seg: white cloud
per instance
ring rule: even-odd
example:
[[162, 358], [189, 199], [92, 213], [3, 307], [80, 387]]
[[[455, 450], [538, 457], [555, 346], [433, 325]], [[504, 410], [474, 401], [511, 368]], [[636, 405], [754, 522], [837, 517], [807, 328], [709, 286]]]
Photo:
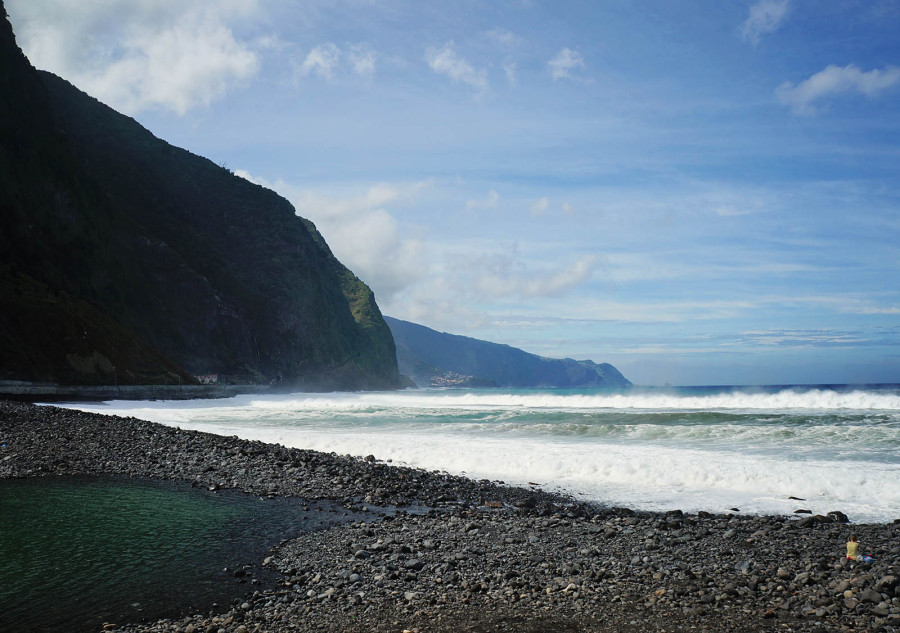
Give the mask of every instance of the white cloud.
[[467, 301], [461, 299], [462, 295], [459, 291], [458, 284], [445, 276], [439, 274], [429, 277], [427, 282], [414, 286], [398, 300], [387, 305], [378, 302], [384, 313], [425, 325], [432, 328], [458, 334], [464, 331], [485, 326], [491, 321], [486, 313], [469, 305]]
[[728, 206], [715, 207], [714, 212], [721, 217], [738, 217], [755, 213], [748, 209]]
[[791, 301], [801, 304], [827, 308], [839, 313], [859, 315], [893, 315], [900, 314], [900, 306], [894, 305], [885, 305], [883, 297], [871, 296], [856, 294], [838, 294], [827, 296], [811, 296], [786, 298], [785, 302]]
[[542, 197], [531, 204], [530, 208], [530, 212], [531, 216], [539, 216], [543, 214], [548, 209], [549, 205], [549, 199], [546, 197]]
[[669, 301], [640, 301], [630, 302], [599, 299], [588, 295], [569, 303], [566, 314], [569, 319], [599, 319], [635, 323], [681, 323], [694, 320], [703, 321], [734, 318], [749, 311], [754, 311], [758, 306], [752, 302], [743, 300], [731, 300], [689, 301], [685, 300]]
[[509, 85], [514, 86], [517, 84], [517, 67], [515, 62], [508, 62], [504, 63], [503, 67], [506, 78]]
[[520, 45], [524, 42], [524, 38], [507, 29], [501, 28], [496, 28], [487, 32], [488, 37], [496, 44], [504, 48], [514, 48]]
[[367, 44], [362, 43], [351, 46], [348, 54], [348, 58], [353, 72], [358, 75], [370, 75], [374, 74], [376, 66], [376, 54]]
[[579, 52], [568, 48], [563, 48], [559, 53], [547, 62], [551, 75], [554, 80], [566, 79], [572, 77], [572, 71], [579, 69], [587, 68], [582, 56]]
[[741, 30], [741, 35], [744, 40], [756, 45], [761, 40], [762, 36], [774, 32], [785, 22], [790, 6], [790, 0], [760, 0], [750, 7], [747, 19], [743, 24]]
[[525, 39], [519, 35], [505, 28], [495, 28], [486, 33], [489, 40], [499, 49], [505, 53], [505, 58], [502, 64], [503, 71], [508, 85], [513, 86], [517, 85], [517, 64], [512, 54], [524, 45]]
[[489, 88], [486, 71], [482, 70], [477, 70], [456, 53], [452, 39], [440, 49], [429, 49], [426, 54], [426, 60], [430, 68], [436, 73], [445, 75], [455, 82], [462, 82], [482, 92]]
[[509, 297], [531, 298], [538, 297], [553, 297], [561, 295], [591, 277], [597, 266], [597, 256], [586, 254], [567, 266], [540, 270], [523, 269], [517, 253], [509, 254], [493, 254], [471, 259], [469, 267], [473, 281], [471, 288], [476, 291], [483, 297], [494, 299]]
[[402, 226], [391, 213], [390, 207], [410, 204], [423, 189], [429, 186], [425, 181], [409, 184], [379, 183], [358, 194], [348, 195], [334, 195], [295, 189], [288, 194], [298, 209], [298, 214], [311, 220], [315, 223], [338, 259], [375, 290], [380, 306], [388, 305], [393, 296], [405, 290], [427, 272], [426, 250], [421, 239]]
[[592, 255], [584, 255], [568, 267], [545, 276], [539, 276], [525, 281], [522, 293], [526, 296], [555, 296], [564, 292], [590, 278], [596, 266], [596, 257]]
[[846, 331], [830, 329], [815, 329], [811, 330], [797, 329], [772, 329], [740, 332], [740, 338], [737, 343], [743, 345], [786, 348], [798, 348], [843, 347], [847, 346], [854, 347], [871, 343], [871, 339], [860, 331]]
[[368, 44], [363, 42], [350, 45], [345, 51], [330, 41], [311, 49], [297, 69], [300, 75], [307, 76], [313, 74], [330, 81], [341, 71], [350, 72], [359, 76], [373, 76], [376, 70], [377, 53]]
[[900, 67], [888, 66], [881, 70], [876, 69], [866, 72], [861, 71], [857, 66], [850, 64], [843, 67], [831, 65], [796, 85], [789, 82], [782, 83], [776, 90], [776, 95], [783, 104], [790, 105], [796, 114], [815, 114], [814, 102], [830, 96], [846, 92], [856, 92], [871, 98], [900, 82]]
[[325, 79], [331, 79], [334, 71], [340, 61], [340, 51], [336, 45], [330, 42], [328, 42], [314, 48], [308, 53], [301, 66], [300, 71], [305, 76], [313, 73]]
[[64, 0], [48, 0], [38, 3], [31, 0], [12, 0], [7, 3], [15, 24], [18, 42], [34, 65], [58, 74], [114, 108], [132, 114], [148, 108], [159, 107], [170, 109], [182, 114], [195, 107], [209, 104], [240, 82], [254, 75], [260, 66], [255, 45], [236, 39], [230, 27], [232, 23], [252, 17], [257, 11], [257, 0], [231, 0], [184, 3], [177, 1], [87, 0], [75, 3]]
[[234, 175], [242, 178], [252, 183], [268, 188], [272, 189], [272, 186], [263, 179], [258, 179], [245, 170], [241, 169], [235, 169], [233, 172]]
[[496, 208], [500, 197], [498, 193], [494, 190], [491, 190], [483, 200], [468, 200], [466, 203], [466, 210], [487, 209], [492, 209]]

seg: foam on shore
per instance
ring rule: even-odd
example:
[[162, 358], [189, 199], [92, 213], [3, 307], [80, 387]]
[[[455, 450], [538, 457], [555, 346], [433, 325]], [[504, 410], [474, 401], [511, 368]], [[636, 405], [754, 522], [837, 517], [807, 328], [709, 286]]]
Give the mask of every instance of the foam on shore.
[[651, 510], [722, 511], [732, 507], [759, 514], [788, 514], [801, 507], [820, 513], [841, 509], [856, 521], [888, 522], [900, 515], [900, 395], [890, 392], [812, 390], [784, 390], [771, 393], [721, 393], [693, 395], [631, 393], [617, 394], [495, 391], [256, 395], [223, 400], [175, 402], [112, 402], [105, 405], [78, 405], [79, 409], [133, 416], [174, 426], [341, 454], [370, 455], [413, 466], [522, 485], [537, 483], [548, 490], [563, 490], [586, 499]]

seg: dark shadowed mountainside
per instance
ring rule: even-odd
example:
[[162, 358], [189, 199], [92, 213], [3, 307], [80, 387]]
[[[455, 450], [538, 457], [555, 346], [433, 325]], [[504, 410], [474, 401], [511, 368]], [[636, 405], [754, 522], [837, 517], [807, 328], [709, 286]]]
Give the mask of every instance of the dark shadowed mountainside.
[[556, 359], [541, 357], [507, 345], [498, 344], [462, 336], [442, 333], [420, 325], [390, 317], [384, 317], [394, 335], [400, 372], [409, 377], [419, 386], [457, 386], [474, 387], [485, 386], [527, 388], [550, 387], [624, 387], [632, 385], [616, 368], [607, 363], [597, 364], [589, 360]]
[[400, 387], [393, 341], [370, 289], [337, 260], [311, 222], [299, 218], [288, 201], [208, 160], [160, 140], [132, 119], [118, 113], [53, 74], [36, 71], [19, 50], [0, 1], [0, 250], [0, 380], [35, 380], [74, 384], [136, 384], [193, 382], [195, 375], [214, 374], [231, 381], [270, 383], [309, 389], [379, 389]]

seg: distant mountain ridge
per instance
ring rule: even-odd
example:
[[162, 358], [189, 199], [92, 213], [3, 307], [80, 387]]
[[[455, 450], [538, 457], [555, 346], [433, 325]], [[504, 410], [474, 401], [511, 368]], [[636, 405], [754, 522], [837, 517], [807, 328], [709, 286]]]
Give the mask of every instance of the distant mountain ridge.
[[401, 387], [393, 341], [370, 289], [336, 259], [312, 223], [297, 216], [289, 201], [198, 156], [160, 140], [132, 119], [118, 113], [53, 74], [35, 70], [18, 47], [0, 0], [0, 293], [0, 380], [48, 381], [69, 384], [173, 384], [196, 381], [193, 376], [214, 374], [233, 381], [279, 384], [303, 389], [381, 389]]
[[442, 333], [421, 325], [385, 316], [385, 320], [393, 333], [400, 371], [421, 387], [434, 386], [538, 388], [543, 387], [626, 387], [632, 385], [615, 367], [607, 363], [597, 364], [590, 360], [556, 359], [542, 357], [510, 346], [452, 334]]

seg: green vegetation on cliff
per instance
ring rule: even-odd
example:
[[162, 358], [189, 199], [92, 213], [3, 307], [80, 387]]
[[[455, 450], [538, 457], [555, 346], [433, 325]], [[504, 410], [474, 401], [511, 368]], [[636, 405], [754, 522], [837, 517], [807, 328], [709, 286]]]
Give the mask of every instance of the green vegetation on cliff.
[[297, 217], [292, 206], [277, 194], [234, 175], [210, 161], [158, 139], [132, 119], [118, 113], [53, 74], [33, 70], [17, 46], [4, 10], [0, 28], [0, 331], [0, 379], [43, 380], [78, 384], [176, 382], [210, 372], [241, 381], [276, 381], [286, 386], [313, 389], [395, 388], [400, 384], [392, 338], [370, 290], [335, 258], [312, 224]]

